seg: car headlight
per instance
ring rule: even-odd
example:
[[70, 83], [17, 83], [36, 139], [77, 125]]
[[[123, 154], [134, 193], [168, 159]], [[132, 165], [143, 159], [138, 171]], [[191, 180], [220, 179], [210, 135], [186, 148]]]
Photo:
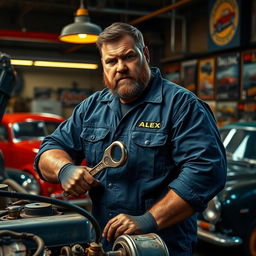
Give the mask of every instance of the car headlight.
[[39, 195], [41, 191], [40, 190], [40, 186], [36, 179], [30, 174], [28, 173], [25, 174], [27, 175], [22, 174], [21, 176], [22, 180], [21, 185], [29, 194]]
[[220, 218], [221, 212], [221, 204], [218, 199], [219, 198], [215, 197], [213, 199], [209, 201], [208, 205], [205, 211], [202, 212], [204, 218], [209, 222], [214, 224], [218, 222]]

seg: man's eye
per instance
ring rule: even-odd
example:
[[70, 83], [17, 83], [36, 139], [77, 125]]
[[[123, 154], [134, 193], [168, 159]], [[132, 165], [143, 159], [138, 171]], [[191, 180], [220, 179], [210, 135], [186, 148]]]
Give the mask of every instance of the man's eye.
[[114, 64], [115, 62], [115, 60], [113, 60], [109, 59], [111, 60], [106, 60], [106, 62], [104, 63], [109, 64]]
[[130, 54], [126, 56], [125, 59], [128, 60], [134, 59], [136, 56], [134, 54]]

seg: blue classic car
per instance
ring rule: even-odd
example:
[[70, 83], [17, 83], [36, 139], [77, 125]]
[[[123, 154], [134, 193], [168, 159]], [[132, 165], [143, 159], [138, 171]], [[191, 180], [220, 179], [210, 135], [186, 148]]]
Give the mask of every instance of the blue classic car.
[[227, 125], [220, 128], [221, 138], [226, 149], [228, 164], [228, 169], [227, 182], [225, 188], [215, 197], [210, 201], [206, 210], [198, 217], [198, 238], [203, 241], [220, 246], [231, 247], [238, 246], [243, 249], [243, 255], [252, 256], [256, 256], [256, 122], [248, 123], [236, 123]]

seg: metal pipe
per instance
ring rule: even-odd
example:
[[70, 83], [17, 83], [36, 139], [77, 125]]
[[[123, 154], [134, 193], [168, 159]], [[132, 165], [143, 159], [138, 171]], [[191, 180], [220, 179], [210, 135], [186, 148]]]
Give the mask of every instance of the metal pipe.
[[180, 1], [167, 6], [157, 10], [149, 14], [136, 19], [129, 22], [129, 24], [134, 25], [142, 22], [146, 20], [151, 18], [168, 11], [175, 9], [192, 1], [193, 0], [180, 0]]

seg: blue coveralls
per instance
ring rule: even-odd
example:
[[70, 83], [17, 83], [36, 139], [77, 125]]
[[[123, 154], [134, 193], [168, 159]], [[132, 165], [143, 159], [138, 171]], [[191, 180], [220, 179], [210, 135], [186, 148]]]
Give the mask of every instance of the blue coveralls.
[[[93, 202], [93, 214], [103, 229], [108, 220], [120, 213], [132, 215], [141, 215], [166, 194], [170, 188], [187, 201], [198, 211], [204, 210], [208, 201], [223, 188], [226, 178], [226, 163], [225, 152], [211, 111], [206, 104], [189, 91], [162, 78], [159, 69], [152, 68], [153, 78], [145, 95], [122, 118], [119, 100], [112, 95], [108, 89], [97, 92], [79, 104], [75, 109], [71, 117], [59, 126], [53, 134], [45, 138], [35, 160], [35, 166], [40, 175], [37, 165], [40, 156], [44, 151], [54, 148], [65, 149], [77, 163], [85, 157], [89, 167], [93, 167], [101, 160], [104, 151], [113, 141], [118, 140], [126, 144], [129, 156], [125, 165], [118, 168], [110, 168], [97, 174], [96, 178], [100, 180], [100, 185], [89, 192]], [[176, 256], [191, 255], [197, 236], [196, 214], [191, 217], [169, 228], [162, 230], [158, 233], [168, 246], [171, 255]], [[111, 250], [110, 245], [104, 249]]]

